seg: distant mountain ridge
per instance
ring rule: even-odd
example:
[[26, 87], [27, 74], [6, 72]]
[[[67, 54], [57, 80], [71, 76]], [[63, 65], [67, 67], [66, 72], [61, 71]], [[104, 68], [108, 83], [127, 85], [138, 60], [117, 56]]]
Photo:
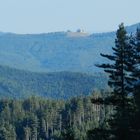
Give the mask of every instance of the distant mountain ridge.
[[[115, 32], [102, 33], [94, 34], [89, 35], [80, 33], [82, 35], [65, 32], [61, 32], [42, 34], [20, 34], [4, 33], [0, 32], [0, 65], [6, 65], [14, 68], [32, 71], [37, 72], [52, 72], [69, 71], [73, 72], [92, 73], [100, 71], [99, 69], [95, 67], [95, 64], [106, 62], [106, 60], [100, 56], [100, 53], [105, 53], [109, 54], [112, 53], [112, 49], [111, 49], [114, 45]], [[131, 26], [126, 27], [128, 33], [135, 32], [138, 26], [140, 27], [140, 24], [136, 24]]]
[[97, 75], [96, 74], [92, 75], [85, 74], [79, 73], [67, 72], [63, 72], [43, 73], [39, 73], [31, 72], [20, 70], [15, 69], [3, 66], [0, 66], [0, 98], [18, 98], [16, 99], [26, 98], [32, 96], [32, 95], [46, 98], [59, 99], [68, 99], [72, 97], [79, 96], [84, 96], [89, 95], [96, 89], [100, 90], [103, 89], [107, 89], [107, 76], [101, 73]]

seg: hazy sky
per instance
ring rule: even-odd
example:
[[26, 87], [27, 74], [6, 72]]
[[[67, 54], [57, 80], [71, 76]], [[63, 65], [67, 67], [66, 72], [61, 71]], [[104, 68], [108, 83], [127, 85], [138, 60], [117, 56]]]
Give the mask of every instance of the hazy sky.
[[129, 25], [140, 22], [140, 0], [0, 0], [0, 31], [8, 32], [23, 33], [39, 33], [44, 32], [63, 31], [70, 30], [74, 31], [80, 28], [84, 29], [85, 31], [92, 32], [99, 32], [106, 31], [115, 30], [120, 23], [123, 22], [127, 25]]

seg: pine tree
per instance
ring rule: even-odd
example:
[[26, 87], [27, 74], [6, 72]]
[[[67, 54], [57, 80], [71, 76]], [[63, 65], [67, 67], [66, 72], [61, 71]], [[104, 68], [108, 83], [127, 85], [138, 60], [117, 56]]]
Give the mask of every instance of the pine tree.
[[112, 61], [113, 61], [113, 63], [98, 65], [98, 67], [104, 68], [104, 71], [109, 74], [109, 79], [108, 83], [109, 85], [113, 90], [110, 96], [104, 99], [103, 98], [93, 99], [92, 101], [93, 103], [113, 105], [114, 111], [113, 116], [112, 114], [110, 118], [107, 122], [109, 123], [110, 129], [106, 130], [101, 130], [105, 128], [99, 128], [95, 130], [96, 133], [100, 131], [101, 133], [97, 134], [100, 136], [104, 139], [106, 139], [125, 140], [131, 139], [130, 119], [132, 114], [132, 111], [133, 107], [131, 94], [133, 89], [133, 83], [135, 79], [132, 77], [133, 64], [135, 61], [133, 55], [134, 55], [133, 48], [133, 43], [129, 43], [134, 40], [129, 38], [123, 24], [120, 24], [116, 34], [115, 47], [112, 48], [114, 52], [113, 51], [113, 55], [107, 55], [101, 54], [101, 56], [102, 56]]
[[139, 140], [140, 138], [140, 124], [139, 126], [140, 122], [140, 29], [137, 29], [136, 35], [135, 38], [135, 51], [136, 49], [135, 58], [136, 64], [135, 64], [136, 66], [134, 70], [133, 76], [136, 78], [137, 82], [135, 82], [134, 93], [133, 91], [134, 95], [133, 93], [134, 96], [134, 99], [136, 107], [135, 113], [132, 120], [133, 124], [133, 126], [132, 126], [134, 131], [135, 139], [135, 140]]

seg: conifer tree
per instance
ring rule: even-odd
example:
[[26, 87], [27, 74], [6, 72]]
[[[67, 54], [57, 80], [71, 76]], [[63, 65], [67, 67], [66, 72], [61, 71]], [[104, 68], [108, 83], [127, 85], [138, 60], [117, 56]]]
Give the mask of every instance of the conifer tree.
[[137, 80], [134, 85], [135, 85], [133, 94], [134, 98], [134, 101], [136, 108], [132, 121], [133, 122], [132, 124], [133, 132], [134, 130], [135, 139], [138, 140], [140, 139], [140, 29], [137, 29], [136, 35], [135, 38], [135, 51], [136, 49], [135, 58], [136, 64], [133, 75], [136, 79]]
[[132, 115], [132, 111], [133, 107], [131, 94], [133, 90], [133, 83], [135, 79], [133, 78], [132, 73], [133, 68], [134, 64], [133, 64], [135, 61], [133, 56], [134, 56], [133, 42], [132, 38], [128, 36], [123, 24], [124, 23], [120, 24], [116, 34], [115, 47], [111, 48], [113, 49], [113, 55], [107, 55], [101, 54], [101, 57], [102, 56], [112, 61], [113, 61], [113, 63], [98, 65], [98, 67], [104, 68], [104, 71], [109, 74], [109, 79], [108, 84], [113, 90], [110, 96], [104, 99], [103, 98], [93, 99], [92, 102], [96, 104], [104, 104], [113, 105], [114, 111], [113, 116], [112, 114], [110, 118], [107, 122], [109, 123], [110, 129], [106, 130], [100, 130], [103, 128], [99, 128], [94, 131], [102, 132], [101, 136], [105, 139], [126, 140], [131, 139], [132, 133], [130, 127], [131, 127], [130, 123], [130, 119]]

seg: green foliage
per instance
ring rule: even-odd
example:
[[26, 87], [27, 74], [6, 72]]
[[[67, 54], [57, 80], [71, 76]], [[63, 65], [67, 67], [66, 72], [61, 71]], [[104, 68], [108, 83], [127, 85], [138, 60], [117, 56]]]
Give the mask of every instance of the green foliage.
[[8, 67], [0, 66], [0, 97], [3, 98], [8, 98], [6, 97], [13, 98], [25, 98], [31, 96], [31, 95], [44, 97], [48, 98], [59, 99], [67, 99], [71, 97], [82, 95], [88, 95], [96, 88], [103, 88], [103, 89], [107, 88], [107, 76], [101, 73], [93, 75], [84, 74], [80, 73], [65, 72], [47, 73], [36, 73], [19, 70], [13, 69]]
[[135, 106], [135, 109], [132, 120], [131, 119], [132, 123], [132, 129], [135, 133], [134, 132], [135, 138], [137, 140], [139, 140], [140, 138], [140, 118], [139, 120], [140, 116], [140, 66], [139, 68], [140, 62], [140, 29], [137, 29], [137, 30], [134, 40], [135, 43], [134, 44], [136, 52], [134, 58], [135, 56], [135, 62], [136, 60], [135, 66], [133, 72], [133, 76], [135, 77], [136, 81], [134, 85], [134, 89], [133, 93]]
[[100, 116], [99, 113], [100, 108], [97, 109], [97, 107], [92, 105], [91, 101], [90, 103], [91, 98], [90, 96], [86, 97], [77, 97], [66, 101], [62, 100], [55, 100], [45, 99], [33, 96], [27, 99], [18, 100], [6, 99], [7, 100], [1, 99], [0, 102], [0, 139], [3, 140], [14, 140], [18, 139], [23, 140], [49, 140], [53, 139], [58, 140], [86, 140], [86, 132], [90, 129], [92, 129], [99, 125], [97, 121], [97, 120]]
[[[134, 100], [137, 101], [139, 97], [135, 98], [135, 94], [133, 93], [139, 94], [134, 91], [135, 89], [134, 87], [137, 82], [136, 83], [137, 78], [139, 82], [138, 72], [140, 62], [139, 59], [139, 53], [137, 53], [136, 48], [138, 48], [138, 44], [135, 44], [135, 39], [132, 35], [128, 36], [123, 24], [120, 24], [119, 29], [117, 30], [115, 43], [115, 47], [112, 48], [114, 52], [113, 51], [113, 55], [108, 55], [100, 54], [104, 57], [114, 62], [110, 64], [106, 64], [98, 65], [99, 67], [104, 68], [104, 72], [109, 73], [109, 79], [108, 83], [111, 88], [112, 88], [112, 92], [111, 95], [105, 98], [99, 97], [92, 100], [92, 102], [96, 104], [111, 105], [113, 106], [113, 113], [107, 120], [108, 125], [109, 123], [109, 127], [105, 126], [104, 128], [103, 124], [97, 128], [92, 131], [89, 131], [88, 136], [89, 134], [89, 138], [92, 137], [97, 137], [97, 139], [118, 140], [124, 140], [135, 139], [139, 138], [139, 133], [137, 129], [134, 130], [135, 126], [135, 122], [134, 120], [138, 118], [135, 115], [135, 104]], [[106, 122], [106, 120], [103, 121]]]

